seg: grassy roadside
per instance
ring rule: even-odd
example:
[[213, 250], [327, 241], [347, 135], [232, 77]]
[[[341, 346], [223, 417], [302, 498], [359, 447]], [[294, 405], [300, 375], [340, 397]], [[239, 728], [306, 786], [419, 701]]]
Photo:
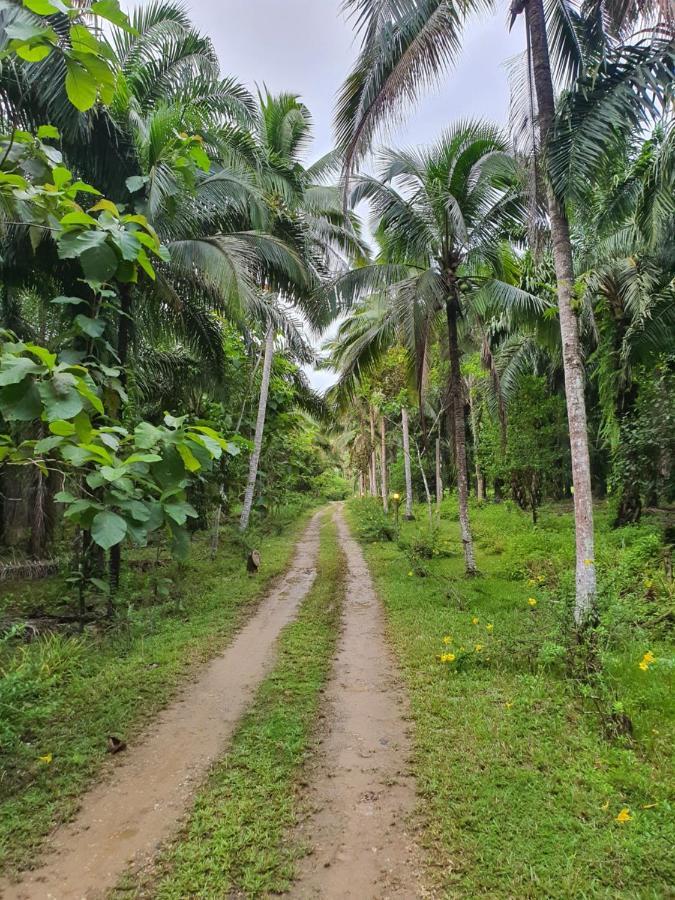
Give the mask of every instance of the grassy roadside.
[[188, 897], [219, 897], [232, 896], [261, 897], [282, 892], [290, 885], [297, 848], [288, 842], [288, 829], [295, 823], [295, 782], [309, 746], [320, 698], [320, 689], [328, 678], [339, 629], [340, 613], [344, 588], [344, 560], [338, 547], [336, 527], [331, 519], [323, 524], [317, 577], [294, 622], [286, 626], [279, 639], [278, 659], [273, 671], [263, 682], [251, 707], [238, 728], [230, 752], [213, 770], [207, 784], [198, 796], [193, 812], [182, 833], [161, 857], [151, 882], [139, 890], [135, 878], [122, 885], [116, 896], [154, 897], [160, 900], [176, 900]]
[[[592, 898], [665, 898], [675, 881], [672, 847], [675, 841], [672, 782], [673, 652], [659, 614], [672, 603], [672, 586], [663, 575], [657, 530], [650, 524], [612, 532], [602, 509], [598, 513], [598, 557], [602, 626], [599, 636], [608, 693], [618, 711], [631, 716], [634, 737], [605, 738], [593, 701], [580, 699], [579, 688], [566, 677], [564, 639], [573, 537], [571, 515], [546, 509], [537, 528], [518, 510], [506, 505], [472, 510], [481, 578], [465, 580], [454, 503], [446, 500], [439, 528], [430, 533], [422, 508], [415, 523], [402, 523], [401, 541], [365, 543], [365, 553], [388, 614], [390, 635], [406, 677], [416, 727], [415, 770], [423, 801], [424, 838], [445, 897]], [[349, 505], [349, 519], [356, 533], [377, 530], [377, 513], [358, 502]], [[656, 658], [646, 669], [639, 667], [647, 650]]]
[[[78, 636], [50, 635], [27, 644], [13, 639], [0, 644], [0, 786], [0, 868], [10, 871], [30, 866], [45, 835], [77, 810], [79, 796], [103, 768], [108, 733], [132, 739], [171, 698], [179, 684], [226, 643], [271, 582], [287, 568], [297, 537], [310, 515], [306, 511], [291, 527], [258, 539], [263, 564], [256, 579], [247, 576], [240, 544], [224, 532], [216, 559], [211, 561], [207, 537], [196, 538], [189, 562], [181, 570], [172, 565], [162, 571], [169, 590], [165, 597], [152, 597], [152, 574], [127, 573], [123, 594], [130, 602], [121, 624], [113, 629]], [[52, 580], [41, 595], [30, 599], [48, 608], [61, 588]], [[0, 609], [17, 609], [14, 595], [6, 590]], [[18, 596], [41, 590], [42, 584], [32, 582]]]

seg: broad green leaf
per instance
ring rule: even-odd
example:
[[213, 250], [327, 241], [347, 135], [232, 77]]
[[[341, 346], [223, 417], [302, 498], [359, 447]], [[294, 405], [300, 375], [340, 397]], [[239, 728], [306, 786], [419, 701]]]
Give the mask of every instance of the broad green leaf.
[[172, 415], [167, 413], [164, 417], [164, 422], [167, 427], [174, 429], [178, 429], [183, 425], [187, 418], [187, 416], [175, 417]]
[[15, 42], [10, 42], [10, 48], [15, 50], [16, 54], [25, 61], [30, 63], [39, 62], [43, 60], [49, 56], [53, 49], [52, 44], [40, 42], [32, 44]]
[[100, 471], [104, 479], [109, 482], [114, 482], [128, 474], [126, 467], [119, 467], [103, 466]]
[[103, 403], [96, 393], [91, 389], [83, 379], [79, 379], [76, 386], [78, 391], [91, 405], [101, 416], [105, 414]]
[[64, 517], [79, 519], [84, 513], [93, 513], [97, 510], [101, 510], [101, 505], [95, 501], [82, 498], [83, 499], [76, 499], [71, 505], [70, 503], [64, 513]]
[[71, 436], [76, 433], [76, 429], [73, 423], [63, 420], [57, 420], [49, 423], [48, 427], [53, 434], [63, 436]]
[[0, 386], [4, 386], [21, 382], [30, 375], [44, 373], [45, 367], [26, 357], [10, 357], [3, 361], [0, 371]]
[[151, 453], [134, 453], [125, 460], [126, 464], [130, 465], [138, 463], [153, 463], [161, 461], [162, 457], [160, 455]]
[[75, 212], [68, 213], [60, 219], [60, 224], [65, 227], [73, 225], [90, 225], [97, 226], [97, 220], [83, 211], [73, 211]]
[[134, 430], [135, 442], [139, 449], [143, 450], [150, 449], [156, 446], [162, 438], [162, 431], [155, 426], [147, 422], [140, 422]]
[[102, 244], [85, 251], [80, 257], [80, 261], [85, 277], [88, 281], [100, 284], [108, 281], [114, 276], [118, 266], [118, 259], [114, 251], [106, 244]]
[[141, 267], [152, 280], [156, 280], [156, 276], [155, 271], [147, 256], [144, 249], [141, 248], [138, 252], [136, 260]]
[[42, 410], [42, 405], [37, 385], [31, 382], [24, 382], [16, 384], [12, 384], [0, 389], [0, 414], [9, 421], [31, 421], [39, 418]]
[[76, 380], [74, 376], [68, 373], [57, 373], [52, 379], [38, 383], [38, 390], [45, 408], [46, 417], [50, 420], [72, 419], [83, 409], [83, 399], [75, 388]]
[[74, 495], [67, 491], [63, 490], [58, 492], [54, 495], [55, 502], [66, 503], [73, 503], [76, 499]]
[[79, 54], [83, 53], [98, 54], [101, 49], [101, 44], [91, 32], [84, 26], [75, 22], [70, 28], [70, 40], [72, 49]]
[[85, 449], [83, 447], [69, 444], [62, 447], [60, 452], [62, 457], [73, 465], [78, 467], [84, 465], [91, 460], [91, 454]]
[[166, 515], [179, 525], [184, 525], [188, 517], [194, 518], [198, 516], [197, 512], [192, 505], [185, 501], [181, 502], [175, 502], [164, 504], [164, 510]]
[[60, 134], [57, 128], [52, 125], [41, 125], [37, 131], [37, 136], [39, 140], [53, 139], [57, 140], [60, 139]]
[[66, 72], [65, 85], [68, 98], [77, 109], [82, 112], [86, 111], [92, 107], [96, 101], [98, 90], [96, 81], [87, 69], [71, 56], [66, 56]]
[[[45, 16], [52, 15], [61, 12], [67, 12], [67, 7], [59, 0], [34, 0], [23, 0], [23, 5], [35, 14]], [[42, 136], [38, 132], [38, 137]]]
[[52, 353], [43, 347], [35, 344], [26, 344], [26, 351], [37, 357], [44, 366], [51, 371], [55, 366], [57, 358], [56, 354]]
[[207, 172], [210, 170], [211, 163], [207, 154], [199, 144], [198, 144], [191, 147], [189, 153], [190, 156], [193, 161], [202, 171]]
[[119, 218], [119, 210], [115, 203], [107, 199], [103, 198], [90, 208], [89, 212], [102, 211], [110, 212], [115, 218]]
[[97, 338], [101, 336], [105, 330], [106, 325], [105, 320], [91, 318], [82, 314], [79, 314], [75, 317], [74, 322], [80, 331], [92, 338]]
[[127, 530], [127, 526], [126, 522], [122, 517], [111, 511], [105, 510], [96, 514], [92, 522], [91, 529], [91, 535], [96, 544], [106, 550], [120, 543], [125, 537]]
[[201, 464], [188, 447], [183, 444], [177, 444], [176, 449], [180, 456], [186, 469], [191, 472], [195, 472], [201, 470]]
[[58, 254], [60, 259], [76, 258], [81, 256], [85, 252], [90, 249], [98, 247], [105, 243], [107, 236], [106, 232], [95, 229], [78, 232], [67, 232], [58, 239]]
[[92, 433], [92, 429], [91, 422], [87, 414], [83, 409], [75, 418], [73, 422], [78, 440], [82, 443], [87, 443], [91, 441]]
[[63, 438], [60, 436], [54, 435], [49, 437], [46, 437], [36, 442], [35, 447], [35, 452], [40, 454], [44, 453], [48, 453], [57, 446], [58, 446], [63, 442]]
[[126, 179], [126, 186], [130, 193], [135, 193], [142, 189], [148, 181], [148, 176], [134, 175]]
[[84, 299], [77, 297], [60, 296], [53, 299], [50, 303], [57, 305], [80, 305], [87, 302]]
[[[60, 190], [72, 180], [72, 172], [63, 166], [56, 166], [52, 171], [52, 177], [54, 185]], [[65, 224], [62, 219], [60, 224]]]
[[124, 12], [120, 8], [119, 0], [97, 0], [92, 5], [91, 9], [94, 14], [100, 16], [118, 26], [131, 33], [136, 34], [136, 30], [130, 25], [128, 18]]

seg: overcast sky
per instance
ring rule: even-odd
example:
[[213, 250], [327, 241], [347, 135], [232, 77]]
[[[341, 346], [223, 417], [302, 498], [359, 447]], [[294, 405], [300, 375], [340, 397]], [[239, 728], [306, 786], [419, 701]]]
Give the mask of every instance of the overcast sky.
[[[310, 159], [317, 158], [332, 148], [332, 124], [334, 100], [358, 50], [352, 28], [341, 11], [342, 0], [189, 0], [188, 7], [197, 26], [212, 38], [220, 58], [223, 74], [230, 74], [251, 87], [265, 84], [274, 93], [285, 91], [299, 94], [311, 111], [314, 121], [315, 142], [310, 151]], [[429, 91], [392, 134], [386, 136], [387, 141], [405, 144], [425, 143], [434, 140], [446, 125], [459, 118], [480, 117], [506, 124], [508, 101], [508, 88], [504, 62], [524, 48], [521, 20], [517, 22], [512, 35], [506, 29], [506, 3], [503, 12], [490, 19], [474, 22], [466, 31], [462, 56], [458, 64], [437, 89]], [[312, 373], [312, 383], [322, 390], [331, 380], [328, 372]]]

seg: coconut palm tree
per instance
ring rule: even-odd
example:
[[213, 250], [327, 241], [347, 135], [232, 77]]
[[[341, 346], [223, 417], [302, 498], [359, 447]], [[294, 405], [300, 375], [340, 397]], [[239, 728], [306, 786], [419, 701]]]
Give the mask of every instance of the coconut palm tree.
[[515, 258], [505, 242], [510, 234], [520, 228], [524, 212], [519, 168], [508, 152], [508, 142], [494, 126], [483, 122], [459, 122], [448, 130], [433, 146], [402, 151], [387, 149], [378, 154], [378, 177], [358, 177], [351, 202], [369, 201], [383, 250], [378, 264], [361, 267], [335, 280], [330, 286], [346, 305], [371, 291], [370, 305], [359, 311], [351, 338], [344, 341], [347, 325], [338, 340], [338, 358], [346, 375], [369, 363], [381, 349], [400, 339], [410, 352], [410, 364], [418, 389], [422, 392], [429, 342], [444, 322], [450, 365], [449, 395], [453, 422], [461, 530], [467, 574], [476, 574], [468, 506], [468, 481], [465, 439], [465, 410], [460, 369], [460, 328], [469, 316], [487, 319], [495, 311], [532, 313], [544, 307], [539, 300], [514, 285]]
[[[267, 291], [276, 290], [281, 305], [297, 309], [313, 329], [320, 330], [329, 324], [336, 311], [333, 304], [316, 290], [331, 271], [347, 268], [346, 258], [363, 255], [366, 251], [357, 234], [356, 219], [344, 213], [338, 188], [325, 183], [337, 167], [336, 154], [329, 154], [307, 168], [303, 161], [303, 155], [311, 137], [311, 118], [308, 110], [295, 95], [288, 94], [274, 95], [266, 92], [259, 95], [259, 107], [253, 131], [259, 186], [264, 199], [265, 215], [261, 223], [266, 232], [294, 253], [304, 269], [304, 283], [299, 279], [272, 280], [262, 272], [262, 281]], [[241, 531], [248, 529], [260, 460], [274, 347], [275, 327], [272, 321], [267, 325], [257, 420], [240, 522]]]

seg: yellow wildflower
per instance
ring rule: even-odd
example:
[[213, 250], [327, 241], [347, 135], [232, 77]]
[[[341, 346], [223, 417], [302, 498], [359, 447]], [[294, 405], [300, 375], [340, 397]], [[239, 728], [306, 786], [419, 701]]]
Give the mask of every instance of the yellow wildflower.
[[642, 660], [639, 664], [639, 668], [643, 671], [648, 671], [649, 667], [649, 664], [644, 660]]
[[589, 559], [584, 559], [583, 563], [584, 563], [585, 566], [589, 566], [593, 565], [593, 560]]
[[53, 754], [51, 753], [46, 753], [48, 754], [38, 757], [39, 761], [44, 764], [49, 764], [52, 762], [53, 758]]
[[445, 653], [440, 656], [441, 662], [447, 663], [455, 661], [456, 657], [454, 653]]
[[644, 583], [645, 588], [649, 590], [653, 587], [653, 581], [650, 579], [646, 579], [645, 578]]
[[532, 597], [528, 598], [528, 604], [533, 608], [537, 606], [537, 602], [538, 602], [536, 598]]
[[506, 709], [511, 709], [513, 705], [512, 702], [508, 702], [507, 700], [504, 705]]
[[443, 642], [446, 646], [450, 644], [452, 644], [453, 640], [451, 636], [448, 635], [443, 637]]
[[545, 576], [543, 575], [539, 575], [537, 579], [537, 580], [540, 584], [544, 582], [545, 580]]
[[632, 819], [628, 808], [622, 808], [616, 817], [616, 821], [622, 824], [626, 823]]
[[472, 624], [474, 625], [478, 625], [480, 620], [479, 619], [479, 618], [474, 616], [472, 619]]
[[475, 652], [481, 652], [483, 648], [481, 644], [476, 644], [474, 650], [475, 648]]
[[653, 663], [655, 661], [655, 657], [651, 651], [647, 651], [644, 655], [643, 657], [643, 661], [647, 662], [649, 664]]
[[493, 630], [494, 626], [492, 623], [488, 623], [486, 626], [486, 629], [490, 634]]
[[411, 576], [413, 576], [413, 571], [409, 571], [408, 574], [409, 578]]
[[534, 578], [530, 578], [527, 583], [529, 587], [530, 586], [535, 586], [536, 582]]

